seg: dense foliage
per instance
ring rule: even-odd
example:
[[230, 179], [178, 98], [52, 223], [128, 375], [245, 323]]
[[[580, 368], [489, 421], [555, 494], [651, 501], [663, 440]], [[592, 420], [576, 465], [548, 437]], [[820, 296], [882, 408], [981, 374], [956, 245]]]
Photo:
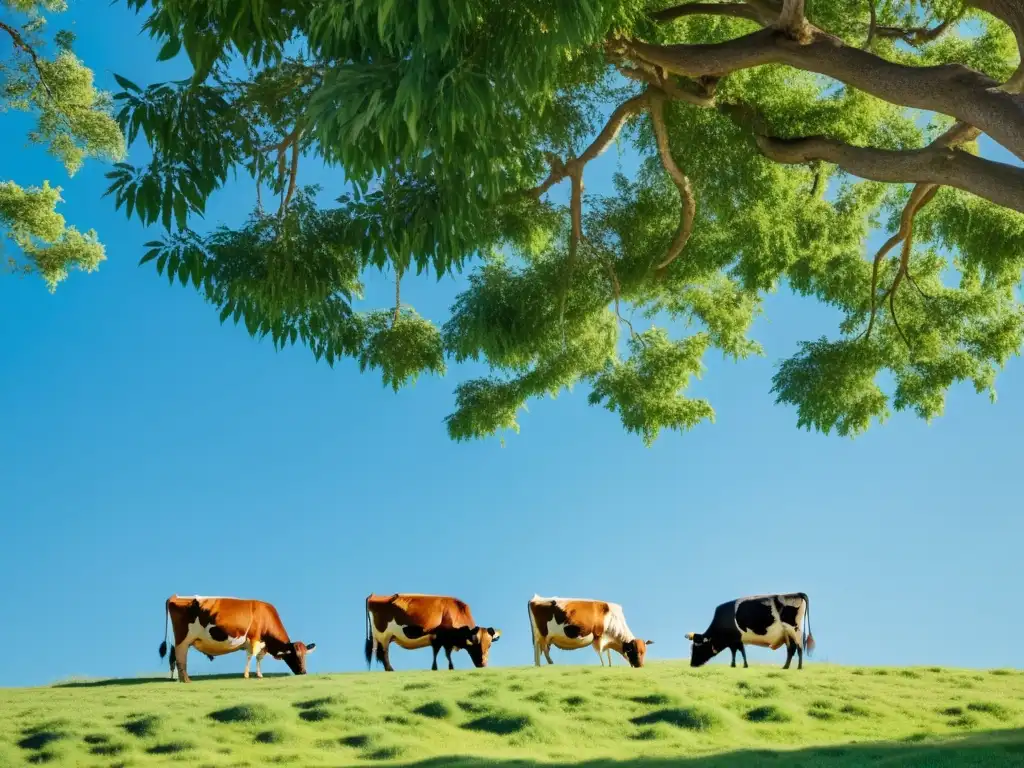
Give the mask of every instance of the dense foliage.
[[[8, 40], [12, 49], [7, 59], [0, 59], [0, 111], [23, 111], [35, 115], [35, 126], [28, 135], [28, 142], [45, 146], [47, 152], [61, 162], [69, 174], [74, 174], [88, 156], [120, 160], [125, 151], [124, 139], [111, 113], [112, 97], [93, 88], [93, 74], [72, 52], [74, 37], [69, 31], [56, 32], [51, 56], [47, 57], [43, 34], [46, 23], [45, 13], [66, 10], [65, 0], [0, 0], [0, 40]], [[53, 291], [73, 268], [92, 272], [106, 256], [94, 230], [83, 232], [67, 224], [55, 208], [61, 200], [61, 189], [44, 180], [41, 186], [21, 187], [13, 181], [0, 179], [0, 229], [13, 247], [4, 255], [9, 268], [20, 274], [38, 273]], [[8, 150], [9, 157], [19, 151], [13, 147]]]
[[[1024, 39], [1024, 10], [1018, 0], [759, 0], [673, 4], [659, 0], [417, 0], [414, 4], [384, 0], [124, 0], [141, 14], [165, 61], [184, 51], [195, 69], [191, 79], [142, 86], [120, 77], [119, 118], [130, 141], [141, 135], [154, 152], [150, 163], [116, 168], [110, 192], [129, 214], [167, 230], [142, 257], [171, 279], [194, 284], [221, 313], [279, 345], [301, 342], [330, 363], [350, 355], [397, 389], [423, 372], [444, 372], [446, 361], [485, 360], [493, 375], [458, 384], [448, 432], [458, 440], [516, 427], [517, 413], [530, 398], [588, 383], [591, 401], [619, 414], [625, 427], [652, 442], [661, 429], [685, 429], [715, 416], [710, 403], [686, 397], [686, 385], [713, 349], [738, 360], [761, 351], [747, 333], [766, 293], [782, 285], [839, 309], [845, 318], [835, 337], [809, 341], [778, 369], [773, 385], [778, 401], [796, 406], [801, 426], [853, 436], [895, 408], [930, 418], [942, 412], [948, 387], [963, 380], [991, 393], [997, 371], [1022, 345], [1024, 314], [1015, 294], [1024, 264], [1024, 170], [978, 156], [979, 133], [1024, 158], [1018, 39]], [[411, 273], [442, 276], [471, 266], [469, 285], [439, 328], [401, 302], [401, 279]], [[214, 193], [237, 171], [257, 181], [252, 213], [243, 225], [200, 234], [190, 227]], [[583, 194], [587, 163], [617, 139], [631, 143], [643, 160], [636, 175], [612, 178], [611, 195]], [[325, 209], [301, 183], [301, 164], [316, 162], [342, 170], [352, 192]], [[395, 306], [363, 314], [352, 307], [367, 269], [387, 272], [395, 278]], [[638, 333], [625, 318], [630, 311], [663, 319], [680, 337], [658, 327]], [[880, 253], [865, 254], [866, 236], [878, 224], [895, 234]], [[568, 206], [550, 199], [556, 184], [570, 187]], [[878, 384], [884, 372], [895, 382], [891, 392]]]

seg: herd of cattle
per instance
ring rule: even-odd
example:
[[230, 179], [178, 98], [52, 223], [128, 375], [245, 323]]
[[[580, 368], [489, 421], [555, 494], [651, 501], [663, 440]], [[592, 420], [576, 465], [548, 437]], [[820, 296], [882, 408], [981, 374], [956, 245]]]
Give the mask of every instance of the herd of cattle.
[[[159, 650], [161, 659], [167, 654], [167, 622], [172, 625], [174, 644], [169, 658], [171, 679], [177, 667], [180, 681], [188, 682], [187, 653], [192, 646], [209, 658], [243, 650], [247, 653], [244, 675], [248, 679], [252, 657], [256, 657], [256, 676], [262, 678], [261, 663], [266, 654], [285, 662], [295, 675], [306, 674], [306, 657], [317, 645], [291, 640], [274, 606], [262, 601], [221, 597], [180, 597], [176, 595], [166, 600], [165, 635]], [[369, 666], [375, 656], [387, 671], [393, 671], [388, 650], [393, 642], [404, 649], [432, 648], [433, 670], [437, 670], [438, 651], [444, 649], [449, 669], [454, 669], [451, 652], [465, 649], [476, 667], [486, 667], [490, 646], [502, 636], [497, 628], [477, 626], [467, 603], [452, 597], [415, 594], [396, 594], [389, 596], [370, 595], [366, 600], [366, 628], [365, 657]], [[691, 643], [691, 667], [701, 666], [726, 648], [732, 652], [732, 666], [736, 667], [736, 652], [742, 653], [744, 667], [748, 667], [745, 644], [775, 649], [787, 645], [786, 670], [797, 653], [798, 669], [802, 669], [804, 649], [809, 653], [815, 648], [809, 620], [809, 599], [805, 593], [748, 596], [718, 605], [707, 631], [685, 635]], [[621, 654], [632, 667], [643, 667], [649, 640], [638, 639], [628, 627], [621, 605], [597, 600], [534, 597], [527, 603], [536, 665], [540, 666], [541, 654], [552, 665], [550, 647], [569, 651], [590, 646], [597, 652], [602, 665], [611, 663], [611, 651]], [[807, 632], [802, 631], [807, 617]]]

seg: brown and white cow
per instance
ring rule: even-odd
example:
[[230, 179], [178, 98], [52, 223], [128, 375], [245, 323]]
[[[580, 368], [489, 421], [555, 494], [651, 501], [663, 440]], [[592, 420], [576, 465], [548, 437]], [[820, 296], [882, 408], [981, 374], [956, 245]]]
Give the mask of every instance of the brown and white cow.
[[534, 648], [535, 664], [540, 667], [541, 652], [549, 664], [553, 663], [550, 654], [551, 645], [563, 650], [573, 650], [591, 646], [596, 650], [603, 667], [606, 653], [610, 667], [612, 650], [618, 652], [634, 667], [643, 667], [647, 647], [655, 641], [636, 638], [628, 627], [621, 605], [602, 601], [585, 599], [545, 598], [534, 595], [528, 604]]
[[454, 597], [397, 593], [390, 596], [370, 595], [366, 600], [366, 614], [367, 632], [364, 654], [369, 668], [375, 655], [386, 671], [394, 671], [389, 658], [389, 645], [394, 642], [404, 649], [433, 648], [432, 670], [437, 670], [437, 656], [440, 649], [444, 648], [450, 670], [454, 669], [451, 651], [465, 649], [477, 668], [486, 666], [491, 645], [500, 638], [501, 632], [491, 627], [481, 627], [476, 624], [468, 604]]
[[247, 656], [243, 677], [248, 678], [252, 657], [256, 656], [256, 676], [262, 679], [261, 660], [268, 653], [275, 658], [284, 661], [295, 675], [306, 674], [306, 655], [314, 651], [316, 643], [292, 642], [274, 606], [263, 601], [222, 597], [181, 597], [174, 595], [165, 602], [165, 638], [159, 649], [161, 659], [167, 652], [167, 622], [171, 623], [174, 638], [173, 651], [169, 659], [172, 680], [176, 664], [181, 682], [190, 682], [187, 670], [187, 655], [189, 648], [193, 647], [211, 658], [245, 649]]

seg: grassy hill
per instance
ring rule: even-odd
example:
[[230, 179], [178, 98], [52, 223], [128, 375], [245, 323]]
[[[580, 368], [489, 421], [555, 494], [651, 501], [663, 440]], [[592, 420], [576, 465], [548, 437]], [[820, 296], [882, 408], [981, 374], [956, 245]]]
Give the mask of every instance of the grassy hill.
[[0, 765], [139, 766], [173, 764], [193, 766], [322, 765], [558, 765], [718, 768], [749, 765], [808, 766], [896, 765], [903, 766], [1024, 766], [1024, 672], [1008, 670], [868, 669], [809, 664], [803, 672], [785, 672], [773, 667], [692, 669], [681, 663], [655, 663], [645, 669], [586, 667], [504, 668], [485, 670], [354, 674], [256, 679], [196, 677], [191, 687], [162, 680], [123, 680], [67, 684], [45, 688], [0, 690]]

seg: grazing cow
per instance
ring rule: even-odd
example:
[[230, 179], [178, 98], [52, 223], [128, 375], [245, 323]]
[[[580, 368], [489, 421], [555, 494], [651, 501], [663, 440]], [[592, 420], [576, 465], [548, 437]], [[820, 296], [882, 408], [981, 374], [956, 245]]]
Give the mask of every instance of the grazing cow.
[[540, 656], [542, 652], [549, 664], [553, 663], [549, 652], [551, 645], [563, 650], [573, 650], [591, 646], [595, 649], [604, 667], [606, 653], [610, 667], [612, 649], [621, 654], [632, 667], [643, 667], [647, 647], [655, 641], [636, 638], [627, 626], [621, 605], [604, 601], [555, 598], [544, 598], [534, 595], [528, 604], [534, 648], [535, 664], [540, 667]]
[[369, 667], [374, 657], [390, 672], [394, 671], [389, 658], [389, 646], [393, 640], [404, 649], [432, 648], [433, 654], [432, 670], [437, 670], [437, 656], [441, 648], [445, 650], [449, 669], [453, 671], [452, 650], [465, 649], [476, 667], [486, 667], [491, 644], [500, 638], [501, 632], [491, 627], [481, 627], [476, 625], [469, 607], [465, 602], [452, 597], [397, 593], [390, 596], [370, 595], [366, 600], [366, 615], [367, 633], [364, 653]]
[[306, 655], [314, 651], [316, 643], [291, 642], [274, 606], [263, 601], [220, 597], [181, 597], [174, 595], [167, 600], [165, 606], [165, 638], [159, 649], [161, 659], [167, 652], [167, 623], [172, 624], [174, 639], [173, 653], [170, 657], [170, 667], [172, 680], [176, 664], [181, 682], [190, 682], [187, 670], [187, 654], [192, 646], [210, 658], [244, 649], [248, 653], [243, 677], [248, 678], [252, 657], [256, 656], [256, 676], [262, 678], [261, 665], [262, 657], [268, 653], [275, 658], [284, 661], [295, 675], [306, 674]]
[[[748, 667], [745, 644], [761, 646], [775, 650], [785, 644], [788, 652], [783, 669], [789, 669], [794, 653], [798, 653], [798, 669], [802, 669], [804, 648], [811, 654], [815, 644], [810, 630], [809, 599], [805, 593], [751, 596], [724, 603], [716, 608], [711, 624], [704, 634], [690, 633], [685, 637], [692, 642], [691, 667], [700, 667], [724, 649], [730, 649], [732, 653], [731, 667], [735, 667], [737, 650], [742, 654], [744, 668]], [[805, 613], [807, 617], [807, 634], [801, 634]]]

